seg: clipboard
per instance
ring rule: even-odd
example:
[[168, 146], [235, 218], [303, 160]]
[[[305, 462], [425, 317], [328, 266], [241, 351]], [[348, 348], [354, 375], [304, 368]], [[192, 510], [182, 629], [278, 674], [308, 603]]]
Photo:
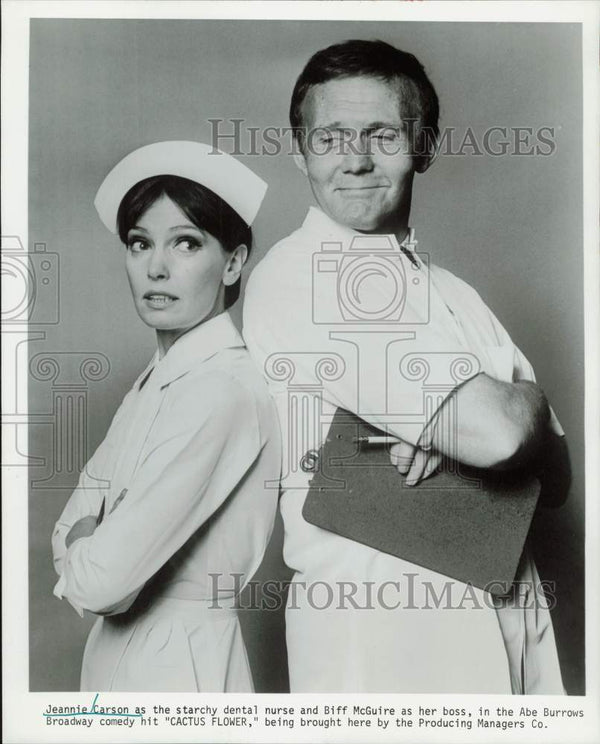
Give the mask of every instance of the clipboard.
[[514, 581], [540, 492], [540, 484], [536, 477], [520, 471], [494, 471], [469, 468], [454, 461], [447, 462], [442, 470], [415, 486], [405, 486], [405, 479], [390, 462], [388, 446], [355, 442], [358, 437], [379, 436], [383, 433], [346, 410], [337, 409], [327, 436], [319, 451], [308, 453], [303, 460], [302, 468], [314, 471], [302, 512], [306, 521], [318, 527], [500, 596], [508, 594]]

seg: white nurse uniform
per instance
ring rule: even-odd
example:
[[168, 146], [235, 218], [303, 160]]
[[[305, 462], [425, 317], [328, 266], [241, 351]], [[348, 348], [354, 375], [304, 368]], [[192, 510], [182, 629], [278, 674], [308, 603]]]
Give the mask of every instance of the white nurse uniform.
[[[55, 528], [52, 540], [55, 566], [60, 577], [54, 591], [81, 612], [82, 608], [100, 615], [89, 636], [83, 660], [81, 689], [97, 691], [252, 691], [252, 679], [234, 606], [237, 594], [259, 566], [272, 529], [277, 502], [280, 461], [280, 434], [276, 411], [265, 386], [227, 312], [182, 335], [160, 361], [156, 355], [124, 399], [102, 444], [88, 463]], [[105, 517], [92, 536], [76, 540], [66, 550], [65, 539], [74, 522], [87, 515], [97, 515], [105, 499]], [[111, 507], [122, 493], [124, 497], [111, 514]]]

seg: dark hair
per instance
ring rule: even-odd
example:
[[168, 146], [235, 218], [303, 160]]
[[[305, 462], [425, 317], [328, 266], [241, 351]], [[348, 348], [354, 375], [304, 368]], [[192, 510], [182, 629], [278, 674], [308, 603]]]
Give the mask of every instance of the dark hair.
[[[218, 240], [226, 252], [232, 252], [241, 244], [245, 244], [250, 252], [252, 245], [252, 230], [235, 210], [220, 197], [208, 188], [194, 181], [182, 177], [170, 175], [157, 175], [138, 182], [127, 192], [121, 201], [117, 215], [117, 223], [119, 236], [122, 242], [126, 245], [128, 232], [145, 212], [163, 195], [172, 200], [197, 227], [206, 231]], [[225, 289], [225, 306], [228, 307], [234, 303], [239, 295], [240, 281]]]
[[417, 120], [417, 135], [412, 144], [415, 152], [421, 155], [432, 155], [439, 135], [439, 102], [436, 92], [423, 67], [414, 55], [400, 50], [383, 41], [350, 40], [319, 51], [312, 56], [297, 79], [292, 95], [289, 114], [294, 136], [302, 148], [304, 131], [302, 108], [306, 96], [311, 87], [336, 79], [363, 76], [376, 78], [388, 82], [396, 80], [401, 84], [402, 102], [406, 111], [405, 119]]

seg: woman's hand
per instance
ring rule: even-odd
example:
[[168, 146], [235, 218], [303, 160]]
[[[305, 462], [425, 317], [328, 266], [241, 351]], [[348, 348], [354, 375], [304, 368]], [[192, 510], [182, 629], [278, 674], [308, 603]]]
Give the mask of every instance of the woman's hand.
[[89, 515], [82, 518], [75, 522], [71, 528], [65, 539], [65, 544], [68, 549], [73, 542], [80, 538], [91, 536], [94, 532], [96, 528], [102, 521], [104, 517], [106, 499], [104, 497], [98, 516]]
[[91, 536], [94, 532], [98, 524], [96, 516], [88, 515], [75, 522], [71, 528], [65, 539], [65, 544], [68, 549], [72, 543], [81, 538]]
[[[103, 499], [99, 514], [97, 516], [89, 515], [82, 518], [75, 522], [65, 539], [65, 544], [68, 549], [73, 542], [79, 538], [91, 536], [97, 527], [103, 521], [105, 513], [106, 499]], [[109, 514], [113, 512], [124, 498], [128, 489], [123, 489], [111, 508]]]

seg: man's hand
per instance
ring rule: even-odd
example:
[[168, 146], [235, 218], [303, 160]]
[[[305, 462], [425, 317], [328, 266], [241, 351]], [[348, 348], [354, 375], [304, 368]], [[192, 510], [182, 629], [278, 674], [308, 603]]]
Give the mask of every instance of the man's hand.
[[[507, 469], [525, 466], [536, 457], [546, 436], [549, 418], [549, 406], [541, 389], [534, 383], [527, 381], [504, 383], [481, 373], [460, 386], [445, 400], [424, 429], [417, 443], [417, 449], [437, 452], [470, 466], [480, 468]], [[414, 454], [415, 466], [420, 466], [422, 455]]]
[[434, 473], [441, 464], [443, 456], [442, 452], [434, 448], [433, 443], [441, 410], [440, 408], [433, 416], [423, 430], [416, 446], [404, 441], [394, 444], [390, 448], [390, 460], [397, 468], [399, 473], [406, 476], [405, 486], [414, 486]]
[[503, 469], [522, 466], [528, 463], [533, 465], [547, 436], [548, 430], [549, 408], [546, 400], [538, 386], [531, 382], [501, 383], [481, 374], [460, 387], [452, 394], [455, 400], [455, 418], [450, 427], [447, 423], [437, 426], [448, 412], [447, 400], [443, 403], [424, 428], [415, 447], [403, 441], [390, 447], [390, 459], [400, 473], [407, 475], [406, 485], [415, 485], [433, 473], [441, 463], [443, 455], [450, 456], [468, 465], [478, 467]]
[[405, 483], [408, 486], [413, 486], [430, 476], [439, 466], [442, 460], [442, 454], [432, 449], [423, 449], [400, 440], [399, 444], [393, 444], [390, 448], [390, 459], [393, 465], [395, 465], [399, 473], [407, 476]]

